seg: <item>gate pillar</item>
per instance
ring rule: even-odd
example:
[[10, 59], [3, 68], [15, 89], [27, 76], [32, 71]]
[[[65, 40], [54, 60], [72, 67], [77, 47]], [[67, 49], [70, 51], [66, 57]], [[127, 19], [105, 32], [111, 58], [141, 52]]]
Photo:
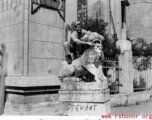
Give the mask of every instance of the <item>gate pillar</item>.
[[119, 67], [123, 69], [120, 71], [119, 72], [120, 85], [121, 84], [123, 85], [119, 87], [121, 88], [119, 89], [120, 93], [132, 93], [133, 91], [133, 70], [132, 55], [132, 51], [128, 50], [125, 50], [121, 55], [120, 53], [119, 60]]

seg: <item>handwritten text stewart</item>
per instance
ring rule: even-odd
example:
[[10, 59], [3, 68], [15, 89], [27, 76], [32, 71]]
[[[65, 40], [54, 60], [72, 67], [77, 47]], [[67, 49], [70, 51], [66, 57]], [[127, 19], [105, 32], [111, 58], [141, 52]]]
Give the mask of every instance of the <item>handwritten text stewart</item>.
[[68, 104], [67, 105], [67, 110], [72, 110], [73, 112], [73, 110], [77, 111], [77, 112], [82, 110], [83, 111], [95, 111], [96, 110], [96, 106], [98, 105], [78, 105], [80, 104], [76, 105], [75, 105], [71, 103], [70, 103]]

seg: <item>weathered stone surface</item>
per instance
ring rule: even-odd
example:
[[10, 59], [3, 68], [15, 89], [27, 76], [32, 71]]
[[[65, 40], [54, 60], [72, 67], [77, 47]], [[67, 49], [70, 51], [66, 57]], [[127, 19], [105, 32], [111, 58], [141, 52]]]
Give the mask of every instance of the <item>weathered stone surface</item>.
[[22, 105], [24, 104], [20, 105], [23, 106], [19, 108], [15, 108], [13, 104], [7, 103], [5, 104], [7, 104], [4, 111], [4, 116], [21, 115], [33, 116], [33, 115], [38, 116], [42, 116], [46, 115], [44, 116], [48, 115], [46, 116], [50, 115], [57, 116], [62, 115], [63, 105], [62, 103], [58, 102], [54, 102], [46, 101], [48, 102], [43, 102], [30, 104], [26, 104]]
[[[152, 4], [148, 4], [143, 2], [139, 2], [137, 1], [142, 1], [140, 0], [129, 0], [130, 4], [129, 9], [129, 15], [128, 19], [129, 25], [129, 29], [132, 39], [135, 39], [140, 37], [145, 39], [148, 43], [150, 43], [152, 38], [151, 34], [152, 30], [151, 28], [152, 24], [151, 22], [152, 20]], [[137, 2], [139, 3], [135, 4], [133, 3], [136, 3]]]
[[109, 92], [110, 92], [108, 88], [107, 90], [99, 91], [59, 91], [60, 97], [59, 96], [59, 101], [66, 102], [64, 101], [71, 102], [82, 102], [80, 103], [90, 102], [94, 103], [95, 102], [102, 102], [100, 103], [104, 102], [103, 103], [108, 101], [110, 100], [110, 96]]
[[124, 53], [119, 56], [119, 67], [123, 69], [120, 71], [119, 70], [119, 74], [120, 84], [122, 84], [122, 86], [120, 86], [120, 93], [132, 93], [133, 91], [133, 78], [134, 80], [133, 75], [133, 69], [132, 56], [132, 52], [127, 50], [125, 51], [124, 52]]
[[111, 107], [125, 106], [127, 101], [127, 97], [124, 95], [112, 95], [111, 97], [110, 95], [110, 99]]
[[50, 39], [52, 42], [57, 43], [63, 44], [64, 40], [64, 29], [62, 28], [57, 28], [57, 26], [54, 30], [55, 37], [54, 35], [55, 38], [54, 39]]
[[57, 22], [57, 27], [62, 28], [64, 28], [64, 21], [63, 20], [58, 13], [59, 12], [56, 12]]
[[119, 89], [121, 93], [125, 93], [125, 94], [129, 93], [133, 93], [133, 83], [122, 82], [121, 84], [124, 86], [120, 86]]
[[75, 102], [77, 103], [69, 102], [65, 102], [64, 104], [64, 108], [65, 110], [63, 115], [74, 116], [96, 116], [103, 115], [107, 115], [111, 113], [110, 102], [110, 101], [103, 104], [101, 103], [83, 103]]
[[49, 77], [53, 76], [57, 77], [61, 66], [61, 64], [63, 60], [57, 59], [53, 58], [55, 59], [36, 59], [32, 58], [34, 59], [30, 59], [30, 76], [35, 77]]
[[74, 72], [74, 66], [73, 65], [69, 65], [66, 61], [62, 62], [61, 67], [61, 69], [59, 71], [59, 77], [62, 78], [72, 76], [72, 75]]
[[76, 82], [70, 81], [66, 83], [63, 82], [61, 86], [61, 91], [68, 91], [66, 90], [73, 91], [71, 90], [76, 91], [94, 91], [92, 90], [97, 91], [99, 91], [105, 89], [109, 88], [108, 87], [108, 83], [106, 82], [99, 83], [93, 82], [87, 82], [89, 83], [84, 82], [80, 83], [82, 82]]
[[[10, 94], [8, 93], [6, 97], [7, 97], [7, 102], [9, 102], [9, 104], [15, 105], [16, 104], [20, 105], [21, 104], [32, 104], [36, 103], [43, 102], [47, 101], [54, 102], [58, 101], [59, 97], [59, 94], [50, 94], [52, 95], [48, 94], [43, 94], [27, 96], [15, 94]], [[43, 91], [45, 91], [44, 89]]]
[[[33, 23], [29, 23], [29, 29], [31, 32], [29, 34], [30, 39], [35, 40], [39, 40], [40, 33], [39, 35], [38, 32], [40, 29], [39, 24]], [[41, 32], [41, 34], [42, 34], [42, 33]], [[44, 39], [45, 39], [45, 38], [44, 37]]]
[[[41, 8], [40, 11], [35, 13], [36, 14], [31, 14], [31, 10], [29, 10], [29, 18], [31, 22], [40, 23], [40, 14]], [[31, 6], [30, 4], [29, 9]]]
[[29, 55], [30, 53], [30, 57], [40, 57], [40, 42], [38, 41], [32, 41], [31, 39], [30, 44], [30, 49], [31, 47], [30, 51]]
[[[6, 101], [5, 106], [4, 115], [61, 115], [62, 111], [62, 106], [63, 106], [59, 101], [58, 103], [59, 96], [58, 92], [59, 88], [60, 87], [55, 85], [57, 85], [57, 83], [53, 83], [53, 81], [49, 83], [50, 79], [48, 78], [43, 79], [37, 78], [30, 78], [32, 79], [26, 78], [18, 78], [18, 81], [14, 82], [13, 81], [11, 76], [10, 80], [12, 83], [13, 84], [8, 83], [6, 86]], [[17, 78], [14, 78], [14, 81], [17, 80]], [[20, 84], [15, 84], [18, 83]]]
[[40, 46], [39, 50], [40, 52], [40, 56], [38, 57], [43, 58], [48, 58], [61, 59], [61, 61], [64, 57], [63, 51], [64, 53], [63, 45], [61, 44], [55, 43], [41, 42], [40, 41]]
[[29, 15], [29, 19], [30, 19], [29, 23], [30, 27], [29, 30], [30, 36], [29, 34], [30, 42], [30, 48], [29, 46], [30, 54], [30, 68], [29, 72], [30, 76], [47, 76], [58, 75], [58, 70], [59, 72], [61, 62], [63, 61], [64, 55], [63, 45], [64, 39], [64, 30], [63, 28], [64, 24], [62, 18], [61, 19], [58, 12], [53, 10], [49, 10], [45, 8], [40, 8], [37, 13], [33, 15]]
[[[23, 6], [24, 0], [1, 0], [0, 3], [0, 43], [2, 43], [6, 44], [6, 48], [8, 55], [8, 71], [7, 75], [10, 76], [21, 76], [22, 74], [22, 68], [23, 70], [22, 65], [23, 59], [22, 61], [23, 55], [23, 31], [24, 27], [23, 22], [24, 16], [23, 18], [24, 8]], [[18, 66], [15, 65], [18, 64]]]
[[6, 77], [5, 81], [5, 85], [8, 86], [14, 86], [23, 87], [38, 86], [47, 86], [60, 85], [60, 82], [56, 76], [52, 77], [54, 76], [50, 77]]
[[146, 93], [142, 92], [144, 93], [133, 94], [130, 96], [131, 95], [127, 96], [128, 100], [127, 105], [132, 105], [137, 103], [138, 101], [138, 103], [143, 102], [149, 101], [150, 99], [150, 94], [145, 92]]
[[116, 46], [121, 48], [121, 53], [122, 53], [126, 50], [131, 50], [132, 48], [131, 49], [132, 45], [131, 47], [131, 42], [127, 40], [118, 40], [116, 44], [118, 45]]
[[152, 92], [138, 92], [140, 93], [125, 94], [112, 95], [110, 99], [111, 103], [111, 107], [126, 106], [136, 104], [142, 102], [146, 102], [150, 100], [152, 93]]
[[21, 40], [22, 41], [14, 42], [14, 47], [13, 45], [14, 49], [14, 58], [17, 59], [21, 59], [23, 56], [23, 41]]
[[103, 84], [104, 83], [98, 83], [94, 82], [90, 83], [84, 83], [78, 82], [80, 83], [74, 82], [70, 82], [64, 83], [64, 81], [61, 85], [61, 89], [59, 92], [59, 102], [63, 102], [64, 107], [63, 108], [63, 115], [73, 116], [79, 116], [98, 115], [109, 114], [111, 113], [110, 102], [110, 97], [109, 90], [107, 87], [107, 83]]
[[17, 76], [21, 76], [22, 74], [22, 59], [14, 59], [13, 62], [13, 75]]
[[0, 1], [0, 14], [2, 11], [2, 1]]
[[[7, 44], [7, 50], [9, 58], [8, 65], [9, 66], [8, 71], [8, 76], [22, 76], [23, 72], [27, 77], [27, 73], [28, 71], [31, 76], [36, 76], [33, 72], [32, 68], [28, 69], [30, 65], [31, 66], [33, 67], [35, 62], [39, 64], [43, 65], [39, 59], [43, 58], [44, 66], [44, 71], [42, 74], [38, 74], [42, 72], [41, 71], [38, 73], [35, 74], [41, 76], [48, 75], [50, 72], [49, 67], [44, 64], [50, 64], [50, 62], [55, 63], [50, 60], [50, 59], [61, 60], [62, 62], [63, 58], [63, 47], [62, 45], [64, 41], [64, 28], [63, 30], [64, 24], [62, 18], [60, 18], [59, 14], [57, 11], [44, 8], [39, 9], [35, 14], [31, 14], [31, 8], [30, 4], [31, 4], [30, 0], [1, 0], [0, 3], [0, 43], [9, 44], [8, 46]], [[18, 69], [14, 73], [14, 67], [16, 67], [15, 63], [20, 63]], [[56, 70], [60, 67], [56, 67], [58, 68], [53, 68], [56, 74], [58, 71]], [[37, 59], [38, 59], [38, 61], [34, 61], [33, 57]], [[53, 54], [50, 54], [49, 50], [48, 49], [52, 51]], [[53, 47], [49, 48], [50, 43]], [[39, 42], [43, 42], [45, 41], [47, 43], [39, 43]], [[41, 52], [41, 48], [47, 48], [42, 50]], [[25, 53], [26, 53], [27, 57], [23, 55]], [[39, 65], [36, 69], [40, 69]], [[46, 60], [48, 57], [50, 61]], [[50, 33], [54, 33], [50, 35], [49, 36]], [[29, 61], [29, 56], [30, 58], [30, 62]], [[16, 59], [20, 59], [21, 60], [16, 60]], [[34, 62], [31, 62], [33, 60]], [[30, 56], [29, 55], [30, 52]]]

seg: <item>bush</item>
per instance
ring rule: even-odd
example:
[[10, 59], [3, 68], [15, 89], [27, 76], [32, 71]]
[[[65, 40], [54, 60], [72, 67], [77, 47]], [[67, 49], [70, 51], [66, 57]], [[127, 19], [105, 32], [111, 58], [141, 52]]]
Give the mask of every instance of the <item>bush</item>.
[[152, 49], [152, 43], [148, 44], [147, 44], [143, 38], [138, 38], [132, 42], [132, 50], [133, 54], [134, 58], [133, 56], [134, 60], [133, 58], [134, 67], [136, 70], [141, 71], [149, 69], [151, 67], [151, 63]]
[[145, 42], [146, 41], [142, 38], [137, 38], [137, 39], [133, 41], [132, 46], [133, 57], [134, 56], [140, 56], [138, 57], [143, 56], [145, 57], [152, 56], [152, 43], [149, 44]]

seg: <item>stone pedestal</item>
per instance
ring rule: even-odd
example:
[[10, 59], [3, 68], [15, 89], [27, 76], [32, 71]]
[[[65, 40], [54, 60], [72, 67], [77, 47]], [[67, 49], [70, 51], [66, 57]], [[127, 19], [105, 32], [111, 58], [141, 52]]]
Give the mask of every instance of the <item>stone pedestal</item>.
[[59, 97], [59, 96], [58, 92], [60, 88], [60, 84], [59, 80], [56, 80], [59, 78], [51, 77], [53, 78], [43, 77], [7, 77], [5, 82], [6, 88], [6, 100], [5, 104], [4, 115], [41, 115], [39, 116], [48, 115], [57, 115], [59, 116], [61, 112], [60, 111], [63, 106], [61, 102], [58, 101]]
[[107, 83], [97, 83], [93, 82], [89, 83], [82, 83], [71, 82], [67, 83], [63, 83], [61, 84], [61, 88], [59, 92], [59, 101], [62, 102], [63, 102], [63, 115], [72, 116], [92, 116], [107, 115], [111, 113], [110, 100], [110, 96], [109, 92], [108, 85]]
[[[58, 101], [58, 90], [60, 89], [58, 77], [58, 72], [60, 68], [62, 62], [64, 58], [64, 51], [63, 47], [64, 39], [64, 21], [58, 12], [58, 11], [42, 7], [35, 12], [37, 13], [31, 14], [31, 10], [32, 5], [30, 0], [0, 0], [0, 44], [4, 43], [6, 46], [8, 56], [7, 67], [7, 78], [5, 79], [6, 93], [6, 99], [4, 111], [4, 115], [56, 115], [57, 111], [59, 111], [61, 107]], [[37, 7], [35, 4], [33, 8]]]

